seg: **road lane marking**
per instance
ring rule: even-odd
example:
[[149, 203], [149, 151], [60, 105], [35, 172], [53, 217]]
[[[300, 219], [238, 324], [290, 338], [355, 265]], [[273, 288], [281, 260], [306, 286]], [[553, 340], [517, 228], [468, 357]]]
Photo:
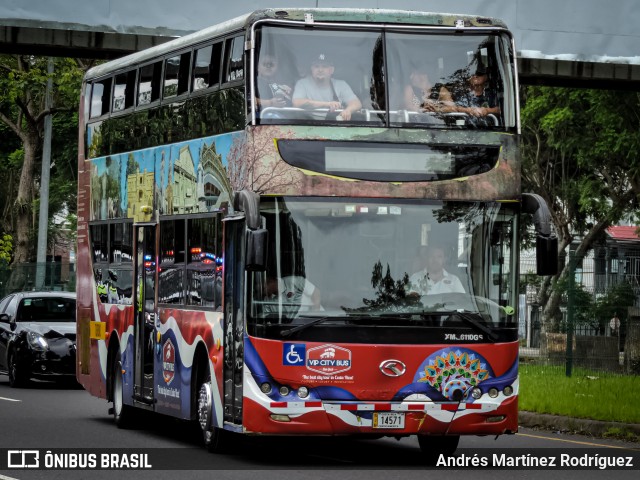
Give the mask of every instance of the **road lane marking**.
[[563, 439], [531, 434], [526, 434], [518, 432], [517, 435], [527, 437], [542, 439], [555, 441], [578, 444], [596, 447], [601, 447], [605, 448], [618, 449], [633, 451], [640, 451], [640, 448], [635, 448], [602, 444], [590, 442], [580, 441], [575, 440]]
[[8, 398], [4, 397], [0, 397], [0, 400], [2, 400], [16, 402], [21, 402], [21, 400], [17, 399]]
[[13, 477], [3, 476], [5, 475], [0, 474], [0, 480], [20, 480], [18, 479], [17, 479]]

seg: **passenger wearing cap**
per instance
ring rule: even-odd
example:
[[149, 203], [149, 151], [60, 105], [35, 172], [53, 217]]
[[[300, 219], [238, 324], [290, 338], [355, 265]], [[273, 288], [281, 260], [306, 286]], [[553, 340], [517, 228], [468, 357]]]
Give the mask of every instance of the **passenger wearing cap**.
[[301, 79], [296, 83], [292, 97], [293, 107], [309, 109], [327, 109], [331, 112], [342, 109], [338, 118], [345, 120], [350, 120], [353, 112], [361, 109], [362, 104], [349, 85], [345, 81], [331, 78], [334, 72], [334, 66], [328, 55], [322, 53], [314, 57], [310, 69], [311, 75]]

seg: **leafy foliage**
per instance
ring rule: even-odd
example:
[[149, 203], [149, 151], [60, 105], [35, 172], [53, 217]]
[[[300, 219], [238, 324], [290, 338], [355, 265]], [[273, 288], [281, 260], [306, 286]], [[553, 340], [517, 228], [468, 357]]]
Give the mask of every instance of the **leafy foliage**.
[[0, 238], [0, 265], [5, 265], [9, 263], [11, 259], [11, 255], [13, 246], [13, 240], [11, 235], [5, 234]]
[[[640, 212], [640, 94], [636, 92], [538, 87], [526, 87], [523, 92], [522, 122], [523, 189], [540, 194], [550, 207], [552, 220], [559, 239], [559, 248], [562, 253], [573, 242], [577, 244], [576, 253], [578, 257], [584, 256], [604, 234], [606, 228], [617, 223], [624, 218], [637, 217]], [[558, 331], [560, 319], [559, 308], [563, 288], [550, 288], [559, 278], [566, 278], [568, 271], [567, 267], [553, 279], [547, 278], [540, 289], [538, 303], [546, 306], [543, 315], [547, 331]]]
[[[49, 194], [49, 222], [57, 215], [76, 212], [77, 182], [77, 106], [81, 81], [84, 71], [76, 60], [67, 58], [54, 58], [54, 74], [48, 75], [48, 58], [25, 55], [0, 55], [0, 133], [3, 139], [0, 149], [0, 206], [2, 210], [2, 229], [13, 234], [15, 262], [24, 262], [33, 259], [35, 242], [31, 241], [37, 229], [38, 195], [44, 132], [44, 121], [48, 113], [52, 115], [52, 125], [51, 164]], [[52, 83], [52, 98], [49, 109], [45, 101], [46, 87], [49, 79]]]

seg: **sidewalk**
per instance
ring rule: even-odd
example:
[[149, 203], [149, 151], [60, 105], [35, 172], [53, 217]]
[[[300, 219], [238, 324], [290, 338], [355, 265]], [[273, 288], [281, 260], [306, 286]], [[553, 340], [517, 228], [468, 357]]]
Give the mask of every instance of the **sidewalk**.
[[575, 433], [597, 437], [602, 437], [604, 433], [613, 428], [618, 429], [623, 432], [630, 432], [636, 435], [640, 440], [640, 424], [629, 424], [568, 417], [523, 411], [519, 411], [519, 425], [524, 427]]

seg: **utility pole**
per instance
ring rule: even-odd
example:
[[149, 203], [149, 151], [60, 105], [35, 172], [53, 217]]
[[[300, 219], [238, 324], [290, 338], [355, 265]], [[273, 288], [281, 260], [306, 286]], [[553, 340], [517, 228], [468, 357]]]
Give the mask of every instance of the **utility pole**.
[[573, 345], [575, 302], [575, 274], [577, 262], [576, 261], [576, 254], [575, 245], [572, 241], [570, 245], [569, 256], [569, 274], [568, 281], [567, 304], [567, 317], [566, 340], [566, 353], [565, 374], [568, 378], [572, 376], [573, 360]]
[[[49, 112], [44, 119], [44, 139], [42, 161], [40, 193], [40, 201], [37, 248], [37, 260], [36, 289], [43, 289], [46, 277], [46, 264], [48, 220], [49, 200], [49, 192], [52, 130], [52, 117]], [[52, 57], [49, 57], [47, 69], [48, 75], [45, 97], [45, 110], [50, 110], [52, 107], [52, 78], [54, 70], [54, 62]]]

